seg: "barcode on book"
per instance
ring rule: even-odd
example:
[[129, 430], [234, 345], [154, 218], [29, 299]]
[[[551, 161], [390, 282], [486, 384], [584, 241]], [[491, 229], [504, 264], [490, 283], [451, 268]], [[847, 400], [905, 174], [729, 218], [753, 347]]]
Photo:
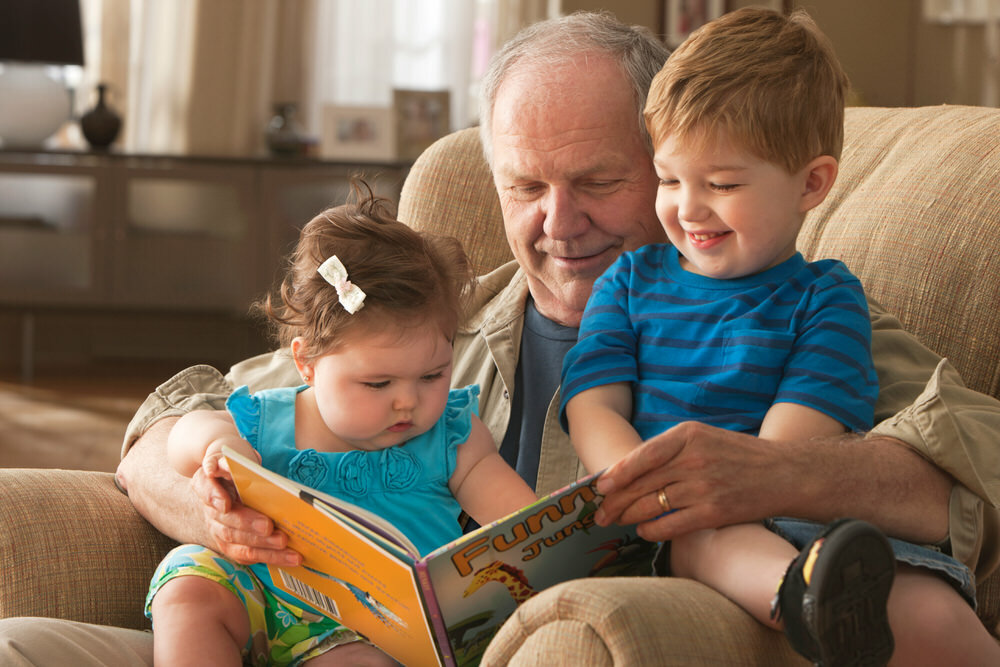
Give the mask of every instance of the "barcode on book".
[[278, 570], [283, 583], [286, 586], [296, 595], [315, 607], [340, 619], [339, 611], [336, 602], [332, 599], [316, 590], [307, 584], [290, 575], [283, 570]]

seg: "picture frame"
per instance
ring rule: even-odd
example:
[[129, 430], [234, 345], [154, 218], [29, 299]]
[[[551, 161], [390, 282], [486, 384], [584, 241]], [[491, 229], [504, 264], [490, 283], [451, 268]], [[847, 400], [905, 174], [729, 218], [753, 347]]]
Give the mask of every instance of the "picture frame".
[[[725, 0], [664, 0], [662, 8], [662, 20], [664, 40], [668, 47], [672, 49], [677, 48], [690, 33], [705, 23], [718, 17], [734, 8]], [[761, 0], [753, 4], [780, 12], [787, 15], [791, 12], [791, 0]]]
[[435, 91], [396, 89], [393, 92], [393, 103], [397, 148], [397, 159], [404, 161], [414, 161], [432, 143], [450, 132], [450, 93], [446, 90]]
[[664, 18], [664, 40], [667, 46], [672, 49], [677, 47], [696, 29], [707, 22], [717, 18], [727, 11], [727, 0], [664, 0], [663, 12]]
[[321, 110], [321, 126], [320, 155], [321, 159], [366, 162], [392, 162], [397, 160], [396, 124], [393, 109], [386, 107], [361, 107], [326, 105]]

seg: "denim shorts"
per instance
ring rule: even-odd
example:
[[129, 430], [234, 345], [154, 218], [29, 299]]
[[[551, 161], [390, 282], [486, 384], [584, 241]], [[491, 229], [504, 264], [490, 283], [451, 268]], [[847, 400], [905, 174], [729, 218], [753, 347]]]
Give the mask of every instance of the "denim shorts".
[[[933, 571], [951, 584], [975, 610], [976, 607], [974, 576], [967, 566], [932, 546], [923, 546], [893, 538], [888, 539], [897, 561], [912, 566]], [[824, 524], [793, 518], [781, 517], [765, 520], [765, 526], [791, 543], [796, 548], [800, 550], [814, 539], [824, 528]]]

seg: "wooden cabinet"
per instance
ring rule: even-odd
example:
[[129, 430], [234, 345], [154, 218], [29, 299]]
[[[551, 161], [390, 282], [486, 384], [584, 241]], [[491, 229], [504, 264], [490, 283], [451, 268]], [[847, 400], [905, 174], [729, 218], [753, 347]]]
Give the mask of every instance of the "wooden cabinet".
[[[26, 362], [24, 350], [35, 347], [33, 341], [3, 343], [10, 336], [43, 338], [40, 325], [24, 326], [24, 317], [44, 317], [45, 327], [58, 327], [58, 314], [91, 320], [107, 339], [111, 319], [133, 322], [178, 321], [193, 314], [242, 321], [251, 302], [274, 284], [284, 255], [294, 244], [300, 227], [324, 207], [345, 202], [351, 176], [362, 172], [379, 194], [396, 202], [408, 168], [406, 164], [346, 164], [307, 159], [225, 159], [89, 153], [0, 151], [0, 365]], [[180, 341], [149, 340], [147, 345], [131, 336], [118, 347], [150, 358], [175, 356]], [[39, 349], [31, 354], [38, 364], [66, 361]], [[187, 341], [185, 357], [198, 354]], [[98, 346], [106, 351], [116, 346], [105, 340]]]

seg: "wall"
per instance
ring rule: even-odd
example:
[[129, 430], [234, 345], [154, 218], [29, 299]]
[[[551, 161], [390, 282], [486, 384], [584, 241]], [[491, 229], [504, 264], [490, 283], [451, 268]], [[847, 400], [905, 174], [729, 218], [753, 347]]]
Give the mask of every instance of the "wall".
[[[986, 73], [985, 29], [981, 26], [944, 26], [923, 21], [921, 0], [791, 0], [791, 6], [806, 9], [831, 39], [855, 89], [855, 103], [874, 106], [918, 106], [942, 104], [998, 105], [1000, 101], [985, 95], [984, 77]], [[662, 0], [628, 0], [624, 2], [605, 0], [562, 0], [563, 11], [609, 9], [625, 22], [646, 25], [661, 34]], [[758, 4], [753, 0], [728, 0], [730, 8]]]

